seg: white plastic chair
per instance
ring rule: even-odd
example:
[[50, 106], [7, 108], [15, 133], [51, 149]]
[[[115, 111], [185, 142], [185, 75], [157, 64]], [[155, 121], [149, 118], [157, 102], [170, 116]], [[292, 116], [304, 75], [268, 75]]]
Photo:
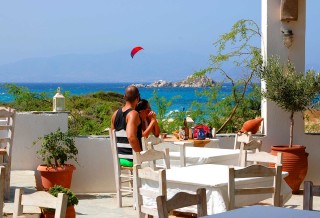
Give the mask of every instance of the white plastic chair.
[[192, 194], [184, 192], [179, 192], [174, 195], [171, 199], [167, 200], [166, 201], [166, 196], [158, 196], [156, 200], [157, 201], [157, 205], [158, 213], [159, 218], [169, 218], [168, 214], [175, 209], [179, 209], [185, 207], [195, 205], [197, 205], [197, 217], [207, 216], [206, 188], [198, 188], [196, 194]]
[[6, 166], [5, 167], [5, 199], [9, 200], [10, 198], [10, 179], [11, 169], [12, 153], [14, 134], [15, 122], [16, 114], [16, 110], [12, 108], [8, 107], [0, 107], [0, 161], [0, 165]]
[[[134, 165], [134, 198], [136, 205], [137, 217], [143, 218], [146, 216], [144, 215], [158, 216], [158, 211], [156, 207], [149, 206], [145, 204], [144, 203], [142, 198], [147, 197], [156, 199], [156, 197], [162, 195], [166, 199], [167, 192], [166, 179], [166, 173], [165, 169], [156, 170], [156, 171], [149, 167], [148, 167], [141, 169], [141, 165], [136, 164], [138, 165]], [[142, 186], [142, 182], [143, 180], [152, 181], [157, 183], [158, 185], [158, 189], [154, 191], [149, 189], [147, 189]]]
[[[228, 209], [230, 210], [235, 209], [235, 195], [239, 195], [264, 194], [273, 193], [273, 206], [282, 206], [281, 194], [282, 170], [282, 165], [276, 165], [275, 168], [270, 168], [260, 165], [255, 164], [244, 168], [238, 169], [233, 168], [235, 167], [230, 167], [229, 170], [228, 194], [229, 198], [229, 205]], [[253, 183], [250, 188], [237, 188], [235, 180], [238, 178], [252, 178], [255, 177], [273, 177], [274, 181], [272, 186], [264, 187], [254, 187]]]
[[122, 207], [122, 197], [124, 193], [133, 193], [133, 186], [132, 188], [133, 177], [132, 173], [133, 169], [132, 167], [127, 167], [121, 166], [119, 162], [119, 158], [133, 159], [133, 155], [128, 155], [118, 154], [117, 150], [120, 146], [121, 147], [131, 148], [131, 145], [128, 143], [118, 143], [117, 137], [127, 137], [126, 131], [122, 130], [118, 131], [112, 130], [110, 136], [112, 154], [113, 158], [115, 177], [117, 196], [117, 203], [118, 207]]
[[20, 218], [24, 217], [26, 218], [28, 216], [23, 216], [23, 206], [35, 206], [45, 208], [50, 208], [55, 209], [55, 218], [65, 218], [68, 200], [68, 196], [67, 195], [63, 193], [59, 193], [57, 198], [47, 192], [43, 191], [38, 191], [34, 193], [30, 194], [24, 194], [24, 193], [23, 189], [19, 188], [15, 191], [13, 218]]
[[[135, 163], [140, 165], [145, 162], [148, 162], [150, 167], [155, 170], [157, 169], [156, 165], [156, 161], [159, 160], [163, 160], [165, 169], [170, 169], [170, 164], [169, 149], [165, 147], [164, 151], [158, 151], [154, 149], [149, 149], [146, 151], [139, 152], [135, 152], [135, 156], [134, 160]], [[149, 142], [150, 147], [151, 146], [151, 142]]]

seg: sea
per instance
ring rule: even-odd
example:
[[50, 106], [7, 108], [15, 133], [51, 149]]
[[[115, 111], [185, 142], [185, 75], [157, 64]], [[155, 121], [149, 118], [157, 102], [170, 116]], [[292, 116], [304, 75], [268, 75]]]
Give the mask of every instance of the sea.
[[[16, 85], [25, 87], [29, 89], [29, 91], [38, 93], [42, 92], [46, 92], [49, 96], [53, 97], [57, 90], [59, 86], [62, 93], [67, 92], [71, 95], [82, 95], [96, 92], [100, 91], [109, 92], [117, 92], [124, 95], [125, 88], [133, 83], [15, 83]], [[173, 99], [172, 104], [168, 109], [168, 112], [176, 110], [181, 111], [188, 110], [190, 107], [193, 101], [204, 103], [207, 101], [204, 97], [199, 97], [195, 92], [200, 92], [204, 90], [204, 88], [178, 87], [158, 87], [156, 88], [139, 88], [140, 93], [141, 97], [150, 101], [152, 98], [154, 90], [157, 90], [159, 97], [165, 97], [168, 101]], [[0, 83], [0, 102], [10, 102], [14, 101], [13, 96], [7, 93], [3, 83]], [[231, 94], [232, 83], [224, 83], [220, 91], [221, 96], [226, 96]], [[314, 108], [320, 109], [320, 94], [313, 101]], [[157, 113], [157, 108], [153, 107], [151, 103], [152, 109]], [[251, 87], [248, 87], [247, 93], [251, 91]], [[181, 96], [178, 98], [174, 97]]]
[[[126, 87], [133, 83], [60, 83], [15, 83], [16, 85], [25, 87], [29, 89], [29, 91], [38, 93], [42, 92], [46, 92], [49, 96], [53, 97], [56, 92], [58, 87], [60, 87], [62, 93], [69, 92], [69, 95], [82, 95], [96, 92], [100, 91], [109, 92], [117, 92], [123, 94]], [[173, 99], [172, 105], [168, 109], [168, 111], [178, 110], [180, 111], [187, 110], [191, 105], [193, 101], [203, 102], [203, 103], [207, 100], [196, 95], [196, 91], [202, 92], [204, 88], [168, 87], [159, 87], [155, 88], [139, 88], [140, 94], [142, 98], [149, 100], [152, 98], [153, 92], [156, 89], [159, 97], [165, 97], [168, 101]], [[6, 89], [4, 88], [4, 84], [0, 84], [0, 102], [11, 102], [15, 100], [12, 95], [8, 94]], [[231, 93], [231, 84], [225, 83], [220, 91], [226, 94]], [[157, 113], [156, 108], [152, 109]], [[174, 97], [181, 96], [178, 98]]]

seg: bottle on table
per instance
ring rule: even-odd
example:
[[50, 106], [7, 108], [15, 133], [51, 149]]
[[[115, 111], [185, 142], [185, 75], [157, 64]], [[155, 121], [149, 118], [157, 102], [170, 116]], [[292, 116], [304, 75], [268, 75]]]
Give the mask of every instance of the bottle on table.
[[188, 140], [189, 136], [189, 127], [188, 129], [186, 118], [184, 118], [184, 125], [183, 129], [185, 134], [184, 133], [184, 138], [182, 139], [187, 140]]

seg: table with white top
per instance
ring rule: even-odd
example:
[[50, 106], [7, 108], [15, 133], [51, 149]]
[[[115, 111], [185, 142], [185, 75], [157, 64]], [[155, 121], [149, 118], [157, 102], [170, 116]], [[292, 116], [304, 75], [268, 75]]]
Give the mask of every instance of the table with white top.
[[[183, 191], [193, 193], [199, 188], [206, 188], [207, 202], [208, 214], [214, 214], [223, 212], [227, 210], [228, 202], [228, 185], [229, 167], [225, 165], [207, 164], [195, 165], [186, 167], [174, 168], [166, 170], [167, 186], [167, 195], [169, 200], [175, 193]], [[245, 206], [254, 204], [271, 197], [271, 194], [262, 194], [258, 195], [248, 195], [236, 196], [236, 206]], [[250, 187], [250, 185], [254, 184], [254, 186], [272, 185], [273, 181], [273, 177], [262, 178], [236, 179], [236, 185], [239, 187]], [[284, 180], [282, 180], [281, 189], [281, 195], [283, 195], [283, 203], [287, 202], [291, 196], [291, 189]], [[158, 186], [156, 183], [145, 183], [144, 184], [147, 188], [156, 190]], [[145, 203], [150, 206], [155, 206], [155, 199], [144, 199]], [[196, 206], [185, 209], [185, 211], [196, 212]], [[283, 171], [283, 178], [289, 174]]]
[[316, 211], [310, 211], [279, 207], [263, 206], [249, 206], [251, 207], [246, 207], [233, 210], [225, 212], [219, 214], [211, 215], [203, 217], [204, 218], [243, 218], [241, 217], [248, 218], [271, 218], [269, 217], [276, 218], [295, 218], [293, 217], [300, 218], [319, 218], [320, 216], [320, 212]]
[[[238, 164], [239, 154], [239, 150], [229, 149], [210, 148], [202, 147], [204, 148], [194, 147], [186, 147], [186, 166], [194, 165], [207, 164], [215, 164], [232, 165], [236, 165]], [[170, 157], [170, 162], [172, 166], [172, 167], [179, 166], [180, 152], [174, 151], [173, 151], [169, 153]]]
[[216, 138], [210, 138], [209, 140], [211, 141], [209, 143], [205, 145], [205, 147], [210, 148], [220, 148], [220, 139]]

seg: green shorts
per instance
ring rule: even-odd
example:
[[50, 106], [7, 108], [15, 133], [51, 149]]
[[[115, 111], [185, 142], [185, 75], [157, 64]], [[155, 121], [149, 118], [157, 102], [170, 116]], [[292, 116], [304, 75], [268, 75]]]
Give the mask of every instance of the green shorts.
[[128, 167], [133, 167], [133, 160], [123, 159], [125, 158], [119, 158], [119, 162], [121, 166]]

